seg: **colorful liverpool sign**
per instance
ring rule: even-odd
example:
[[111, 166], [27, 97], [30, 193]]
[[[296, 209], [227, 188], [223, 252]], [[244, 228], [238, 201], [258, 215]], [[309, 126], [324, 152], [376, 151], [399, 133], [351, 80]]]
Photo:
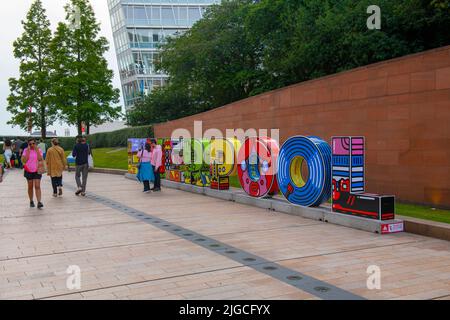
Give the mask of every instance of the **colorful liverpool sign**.
[[[340, 136], [332, 138], [332, 146], [320, 138], [313, 136], [295, 136], [287, 139], [280, 149], [275, 140], [267, 137], [251, 137], [246, 139], [242, 146], [237, 139], [215, 138], [211, 140], [188, 139], [182, 140], [159, 139], [158, 143], [163, 146], [163, 171], [169, 180], [222, 190], [229, 189], [230, 177], [237, 172], [240, 184], [248, 195], [261, 198], [275, 195], [280, 191], [290, 203], [305, 206], [319, 206], [332, 198], [332, 212], [385, 221], [395, 219], [395, 197], [391, 195], [382, 195], [366, 193], [365, 178], [365, 137]], [[129, 173], [136, 174], [138, 161], [137, 152], [146, 143], [147, 139], [128, 139]], [[383, 226], [382, 233], [402, 232], [402, 226], [387, 222]]]

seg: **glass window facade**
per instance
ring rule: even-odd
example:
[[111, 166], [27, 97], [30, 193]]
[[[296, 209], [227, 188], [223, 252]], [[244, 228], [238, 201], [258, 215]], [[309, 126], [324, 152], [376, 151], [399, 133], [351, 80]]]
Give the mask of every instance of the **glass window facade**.
[[168, 36], [175, 36], [187, 30], [196, 22], [203, 17], [205, 9], [212, 4], [218, 4], [222, 0], [107, 0], [110, 13], [116, 51], [125, 105], [127, 109], [131, 107], [144, 95], [150, 93], [153, 89], [164, 85], [167, 80], [168, 76], [156, 70], [155, 63], [159, 58], [158, 48]]

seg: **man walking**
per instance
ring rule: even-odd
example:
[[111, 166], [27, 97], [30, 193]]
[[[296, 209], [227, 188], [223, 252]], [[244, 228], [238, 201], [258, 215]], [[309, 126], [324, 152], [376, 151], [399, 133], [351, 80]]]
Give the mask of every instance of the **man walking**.
[[157, 145], [157, 143], [156, 139], [152, 139], [151, 141], [152, 151], [152, 156], [151, 163], [154, 171], [155, 177], [154, 188], [151, 190], [156, 192], [161, 190], [161, 186], [160, 169], [162, 162], [162, 149], [160, 145]]
[[77, 143], [74, 147], [72, 154], [75, 159], [76, 168], [76, 172], [75, 177], [78, 189], [75, 194], [77, 195], [86, 196], [86, 189], [88, 174], [89, 166], [89, 162], [88, 158], [91, 153], [90, 149], [84, 137], [77, 137]]

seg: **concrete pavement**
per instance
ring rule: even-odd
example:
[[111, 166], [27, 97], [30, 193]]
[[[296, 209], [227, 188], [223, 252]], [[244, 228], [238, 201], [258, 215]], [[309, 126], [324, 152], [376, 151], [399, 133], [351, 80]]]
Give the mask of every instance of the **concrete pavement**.
[[[24, 179], [20, 171], [11, 171], [0, 186], [0, 299], [325, 299], [329, 290], [369, 299], [448, 299], [450, 295], [450, 242], [405, 233], [389, 235], [380, 235], [273, 212], [267, 210], [171, 189], [164, 189], [162, 193], [143, 194], [139, 184], [116, 175], [90, 174], [88, 184], [89, 198], [76, 197], [69, 188], [75, 185], [73, 173], [65, 173], [66, 192], [62, 198], [52, 199], [50, 181], [46, 176], [42, 182], [45, 208], [41, 211], [29, 208]], [[373, 264], [381, 269], [381, 290], [367, 289], [367, 268]], [[78, 266], [81, 272], [81, 289], [67, 289], [68, 266]], [[244, 254], [254, 257], [254, 262], [245, 262], [223, 252], [213, 245], [227, 247], [237, 255]], [[208, 246], [190, 238], [186, 234], [218, 243]], [[164, 225], [172, 230], [166, 232]]]

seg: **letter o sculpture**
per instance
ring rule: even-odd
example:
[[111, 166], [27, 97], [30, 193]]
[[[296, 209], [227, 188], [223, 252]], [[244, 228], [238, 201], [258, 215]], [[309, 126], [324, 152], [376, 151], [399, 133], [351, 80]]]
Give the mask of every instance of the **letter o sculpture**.
[[279, 151], [279, 147], [276, 141], [270, 138], [264, 137], [247, 138], [239, 151], [238, 158], [238, 175], [241, 186], [247, 194], [253, 197], [262, 197], [274, 195], [278, 192], [278, 187], [276, 177], [276, 164]]
[[[279, 154], [278, 163], [277, 181], [281, 191], [289, 202], [299, 205], [306, 206], [318, 206], [328, 200], [331, 195], [331, 148], [327, 142], [317, 137], [294, 136], [288, 139], [282, 146]], [[303, 162], [306, 162], [308, 171], [308, 177], [306, 180], [302, 174], [302, 168]]]

